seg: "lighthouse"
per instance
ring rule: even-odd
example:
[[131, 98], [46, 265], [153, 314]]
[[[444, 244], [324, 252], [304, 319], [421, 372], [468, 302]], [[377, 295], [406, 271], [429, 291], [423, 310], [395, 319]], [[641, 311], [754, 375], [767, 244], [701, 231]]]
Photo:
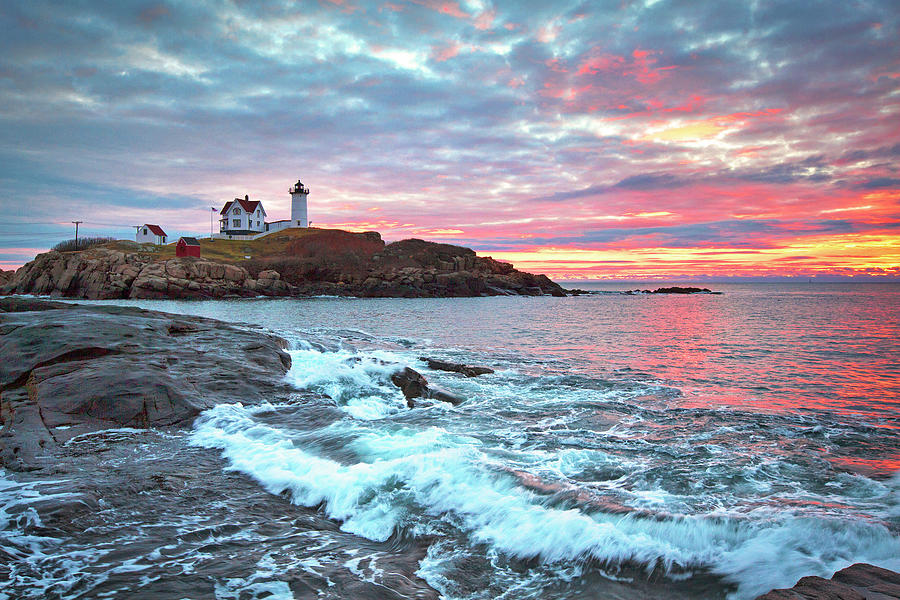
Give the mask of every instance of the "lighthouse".
[[290, 227], [300, 227], [304, 228], [308, 227], [307, 197], [309, 193], [309, 188], [303, 184], [299, 179], [289, 190], [292, 198]]

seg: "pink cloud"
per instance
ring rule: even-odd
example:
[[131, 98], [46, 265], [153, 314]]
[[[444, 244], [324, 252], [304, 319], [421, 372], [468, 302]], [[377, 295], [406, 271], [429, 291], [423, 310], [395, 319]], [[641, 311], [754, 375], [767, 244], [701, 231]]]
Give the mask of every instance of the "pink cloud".
[[461, 48], [460, 43], [453, 41], [449, 45], [442, 48], [436, 47], [432, 47], [432, 58], [437, 62], [443, 62], [458, 55]]
[[477, 16], [474, 23], [475, 28], [481, 30], [487, 30], [492, 28], [496, 15], [496, 10], [487, 10]]
[[347, 0], [324, 0], [331, 4], [341, 8], [341, 11], [349, 14], [361, 9], [359, 6], [353, 5]]
[[413, 3], [430, 9], [443, 14], [462, 19], [468, 19], [469, 15], [462, 10], [458, 2], [455, 2], [443, 0], [409, 0]]

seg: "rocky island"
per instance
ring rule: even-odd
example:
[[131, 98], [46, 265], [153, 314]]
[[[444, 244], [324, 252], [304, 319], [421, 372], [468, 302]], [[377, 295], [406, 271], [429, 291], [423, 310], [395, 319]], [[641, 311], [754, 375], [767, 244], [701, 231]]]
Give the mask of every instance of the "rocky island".
[[414, 239], [386, 244], [377, 232], [353, 233], [345, 231], [309, 228], [285, 230], [254, 241], [224, 240], [201, 240], [203, 258], [175, 257], [171, 246], [115, 242], [79, 251], [42, 253], [5, 281], [0, 277], [0, 293], [45, 295], [90, 299], [227, 298], [232, 297], [329, 295], [363, 297], [452, 297], [501, 295], [566, 296], [566, 292], [549, 278], [516, 270], [511, 264], [477, 256], [472, 249]]

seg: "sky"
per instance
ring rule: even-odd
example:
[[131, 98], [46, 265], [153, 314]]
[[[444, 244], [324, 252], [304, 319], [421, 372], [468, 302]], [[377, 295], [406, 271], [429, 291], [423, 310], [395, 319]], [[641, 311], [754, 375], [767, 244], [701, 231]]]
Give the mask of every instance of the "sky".
[[460, 0], [158, 2], [0, 1], [0, 259], [0, 269], [16, 268], [74, 233], [72, 221], [81, 220], [79, 234], [134, 238], [134, 224], [159, 223], [171, 237], [209, 234], [211, 209], [237, 196], [263, 201], [270, 220], [290, 218], [289, 186], [300, 178], [311, 190], [308, 209], [313, 226], [379, 231], [388, 242], [413, 237], [462, 245], [557, 279], [690, 280], [735, 277], [900, 278], [900, 13], [896, 0], [575, 2]]

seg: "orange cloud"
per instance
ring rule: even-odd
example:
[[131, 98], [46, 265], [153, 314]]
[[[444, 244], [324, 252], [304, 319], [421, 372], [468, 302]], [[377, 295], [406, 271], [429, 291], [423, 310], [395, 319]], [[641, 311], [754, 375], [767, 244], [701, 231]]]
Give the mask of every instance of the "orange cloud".
[[559, 279], [653, 279], [664, 280], [687, 274], [702, 276], [769, 276], [776, 275], [799, 276], [835, 275], [850, 276], [900, 276], [900, 235], [847, 234], [835, 236], [814, 236], [796, 239], [778, 248], [680, 248], [650, 247], [625, 250], [596, 250], [549, 247], [511, 252], [491, 253], [494, 258], [513, 263], [517, 268], [542, 272]]
[[739, 128], [743, 126], [753, 119], [759, 117], [773, 117], [781, 113], [783, 109], [767, 109], [762, 111], [752, 112], [741, 112], [710, 117], [705, 119], [691, 121], [681, 125], [665, 126], [661, 129], [654, 129], [637, 139], [644, 141], [684, 141], [711, 138], [728, 129]]

